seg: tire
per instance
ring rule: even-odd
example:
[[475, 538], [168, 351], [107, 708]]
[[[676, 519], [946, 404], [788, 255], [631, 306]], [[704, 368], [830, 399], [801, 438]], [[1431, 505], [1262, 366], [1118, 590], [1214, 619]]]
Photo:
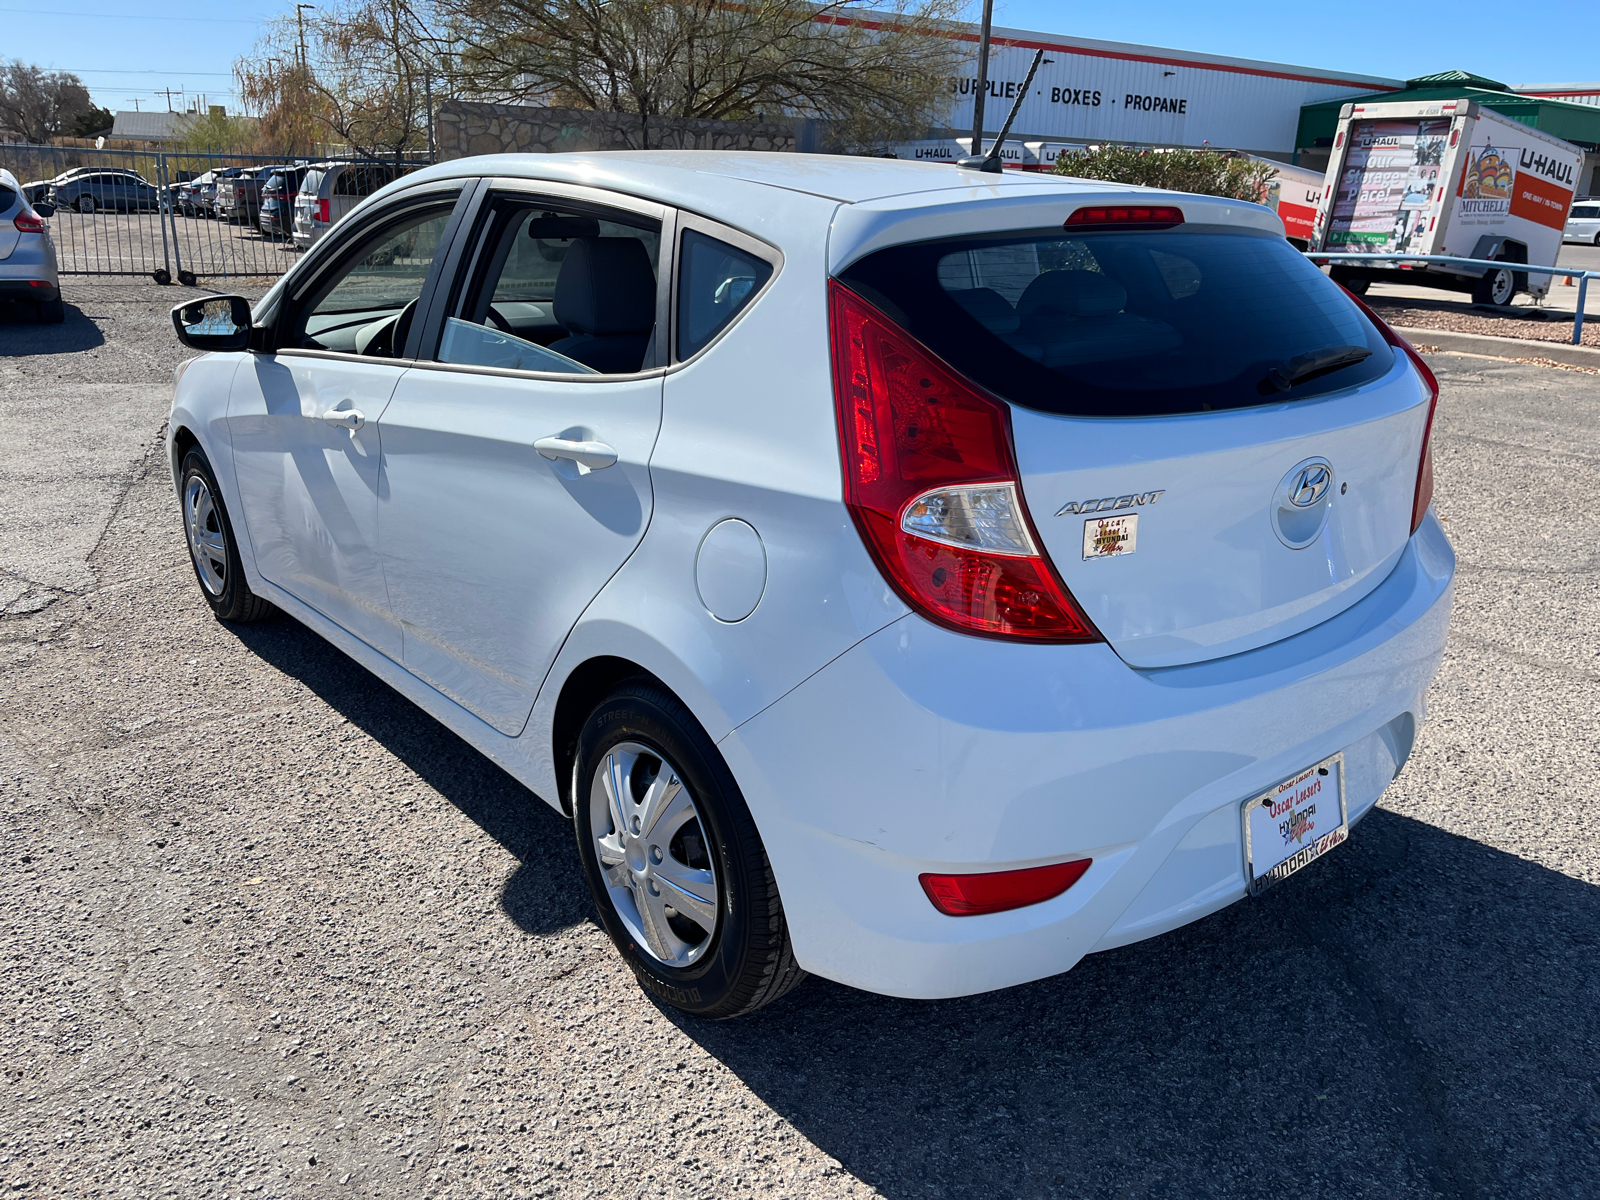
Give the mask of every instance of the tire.
[[93, 197], [89, 195], [82, 195], [77, 198], [75, 205], [76, 211], [85, 215], [92, 215], [96, 210], [96, 203]]
[[186, 269], [183, 269], [178, 272], [178, 282], [182, 285], [188, 287], [194, 287], [197, 282], [197, 277], [195, 273]]
[[[698, 1017], [724, 1019], [749, 1013], [780, 998], [806, 977], [795, 961], [777, 887], [762, 841], [737, 784], [714, 744], [682, 702], [653, 679], [641, 676], [619, 685], [592, 713], [579, 736], [573, 779], [574, 826], [586, 878], [603, 925], [643, 987], [665, 1003]], [[689, 903], [673, 909], [666, 901], [674, 892]], [[694, 890], [672, 889], [672, 878]]]
[[155, 283], [161, 286], [169, 286], [172, 282], [172, 277], [169, 271], [165, 268], [158, 268], [152, 272], [152, 277]]
[[1516, 273], [1509, 267], [1489, 269], [1475, 284], [1472, 290], [1472, 300], [1476, 304], [1499, 308], [1510, 306], [1517, 292]]
[[246, 624], [261, 620], [277, 612], [271, 604], [251, 592], [243, 572], [236, 541], [215, 477], [204, 453], [196, 446], [185, 455], [179, 477], [180, 509], [192, 565], [203, 596], [219, 620]]
[[64, 302], [59, 298], [53, 300], [41, 302], [38, 306], [38, 319], [40, 323], [49, 324], [60, 324], [64, 322], [65, 316]]

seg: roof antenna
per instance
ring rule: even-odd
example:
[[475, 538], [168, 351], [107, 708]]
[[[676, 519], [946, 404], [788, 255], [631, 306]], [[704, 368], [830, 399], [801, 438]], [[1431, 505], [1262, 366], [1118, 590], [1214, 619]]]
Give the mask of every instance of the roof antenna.
[[973, 154], [958, 159], [956, 165], [961, 168], [997, 174], [1002, 172], [1001, 150], [1024, 101], [1037, 71], [1043, 60], [1044, 49], [1038, 49], [1008, 116], [998, 136], [986, 155], [975, 153], [981, 148], [977, 135], [973, 140]]

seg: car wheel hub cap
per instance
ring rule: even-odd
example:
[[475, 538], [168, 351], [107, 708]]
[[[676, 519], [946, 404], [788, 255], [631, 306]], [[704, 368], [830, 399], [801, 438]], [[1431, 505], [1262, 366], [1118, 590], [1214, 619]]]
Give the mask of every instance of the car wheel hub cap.
[[674, 766], [657, 752], [639, 743], [623, 742], [609, 749], [595, 771], [589, 795], [589, 819], [594, 848], [615, 911], [642, 951], [668, 966], [684, 967], [696, 962], [712, 944], [720, 912], [718, 882], [701, 819], [691, 795]]
[[205, 480], [196, 476], [189, 479], [184, 492], [184, 511], [187, 539], [202, 584], [211, 596], [221, 596], [226, 584], [227, 556], [226, 540], [221, 525], [221, 518]]

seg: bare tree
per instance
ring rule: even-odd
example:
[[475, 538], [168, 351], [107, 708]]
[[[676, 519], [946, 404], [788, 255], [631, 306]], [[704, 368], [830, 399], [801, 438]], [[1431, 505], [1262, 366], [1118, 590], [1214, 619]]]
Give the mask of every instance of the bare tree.
[[859, 147], [920, 134], [945, 119], [950, 99], [949, 79], [969, 52], [949, 28], [965, 7], [962, 0], [892, 0], [870, 12], [841, 2], [816, 4], [785, 0], [436, 0], [438, 11], [460, 37], [460, 84], [473, 93], [638, 115], [640, 147], [651, 146], [651, 117], [742, 119], [783, 113], [827, 121], [841, 144]]
[[75, 133], [80, 117], [97, 110], [79, 76], [60, 72], [47, 72], [36, 66], [13, 60], [8, 66], [0, 66], [0, 128], [28, 142], [45, 143], [58, 136]]
[[374, 156], [396, 155], [427, 148], [427, 102], [439, 71], [433, 56], [436, 39], [421, 14], [401, 0], [353, 0], [335, 7], [324, 5], [301, 25], [293, 16], [273, 21], [251, 54], [234, 65], [244, 103], [260, 115], [262, 137], [284, 152], [308, 152], [321, 142], [340, 141], [354, 152]]

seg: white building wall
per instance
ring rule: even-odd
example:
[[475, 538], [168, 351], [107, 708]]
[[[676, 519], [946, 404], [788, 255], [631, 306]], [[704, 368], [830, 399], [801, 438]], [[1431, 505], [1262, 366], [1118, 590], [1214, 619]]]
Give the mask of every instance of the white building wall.
[[[1012, 132], [1018, 138], [1231, 148], [1261, 153], [1292, 153], [1302, 104], [1399, 88], [1403, 81], [1121, 43], [1114, 43], [997, 28], [992, 38], [985, 126], [992, 135], [1002, 125], [1037, 48], [1046, 54]], [[955, 99], [949, 122], [954, 130], [971, 130], [976, 77], [975, 46], [967, 77], [951, 81]]]

